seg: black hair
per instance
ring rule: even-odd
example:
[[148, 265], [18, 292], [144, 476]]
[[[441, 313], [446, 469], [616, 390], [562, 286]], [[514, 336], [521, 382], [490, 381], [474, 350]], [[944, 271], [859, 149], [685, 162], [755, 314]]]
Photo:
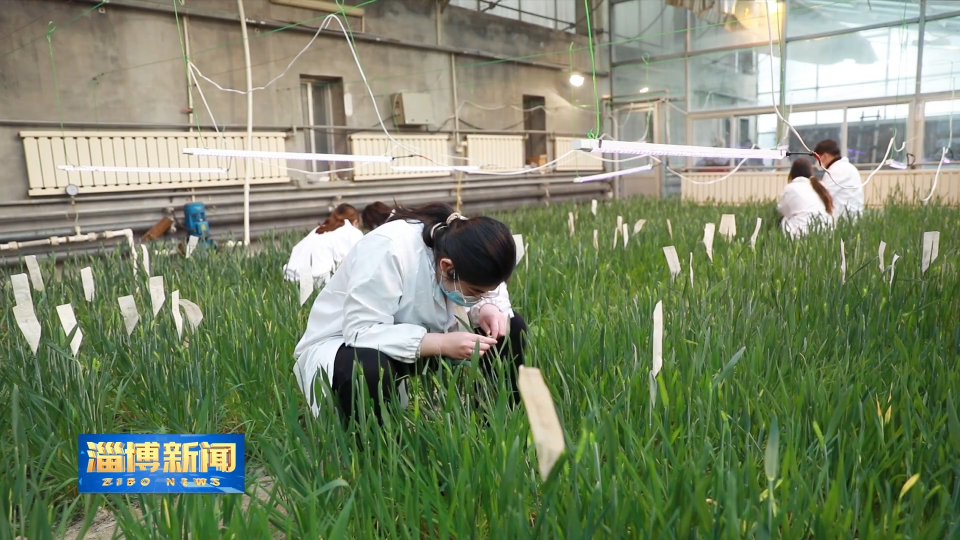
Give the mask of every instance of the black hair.
[[813, 178], [813, 169], [812, 165], [807, 159], [799, 158], [792, 163], [788, 178], [792, 180], [799, 177], [809, 178]]
[[362, 225], [369, 230], [375, 229], [384, 223], [390, 215], [391, 208], [382, 202], [378, 201], [366, 206], [361, 213]]
[[422, 238], [425, 245], [433, 250], [435, 263], [444, 258], [450, 258], [456, 271], [456, 276], [447, 276], [479, 287], [494, 287], [508, 280], [516, 266], [516, 246], [510, 230], [506, 225], [492, 218], [483, 216], [466, 219], [456, 218], [446, 224], [455, 209], [449, 205], [441, 203], [434, 203], [418, 207], [397, 207], [388, 221], [401, 220], [423, 224]]
[[803, 158], [798, 158], [792, 165], [789, 175], [791, 181], [796, 178], [803, 177], [808, 178], [813, 188], [824, 204], [827, 213], [833, 214], [833, 199], [829, 192], [818, 179], [814, 177], [812, 164], [807, 160]]
[[815, 153], [821, 156], [828, 154], [839, 157], [841, 153], [839, 145], [836, 141], [828, 139], [820, 142], [815, 146], [814, 153]]

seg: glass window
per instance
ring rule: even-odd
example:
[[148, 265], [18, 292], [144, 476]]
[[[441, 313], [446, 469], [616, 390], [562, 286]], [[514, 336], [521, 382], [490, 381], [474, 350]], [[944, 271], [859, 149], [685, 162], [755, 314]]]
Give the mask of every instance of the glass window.
[[[556, 2], [551, 0], [523, 0], [521, 4], [522, 13], [521, 14], [521, 21], [528, 22], [550, 28], [555, 28], [555, 15]], [[566, 24], [561, 23], [560, 29], [566, 28]]]
[[960, 4], [955, 0], [927, 0], [926, 5], [926, 16], [928, 17], [955, 12], [960, 12]]
[[[892, 105], [847, 109], [847, 156], [852, 163], [869, 164], [878, 164], [883, 160], [891, 138], [896, 138], [888, 158], [903, 161], [907, 158], [904, 143], [907, 138], [907, 121], [909, 108], [907, 104]], [[904, 149], [897, 152], [902, 146]]]
[[[844, 113], [842, 109], [831, 110], [798, 112], [789, 113], [788, 119], [793, 127], [800, 135], [808, 147], [813, 149], [818, 142], [829, 139], [841, 142]], [[804, 151], [804, 146], [793, 131], [788, 128], [789, 132], [789, 147], [791, 151]], [[793, 156], [791, 161], [797, 157]]]
[[[921, 92], [945, 92], [957, 88], [956, 83], [960, 81], [960, 17], [927, 22], [925, 26], [925, 30], [921, 88]], [[954, 2], [955, 7], [960, 9], [960, 2]]]
[[940, 161], [942, 148], [948, 147], [947, 157], [953, 161], [960, 159], [960, 121], [960, 99], [928, 102], [924, 104], [924, 142], [923, 161]]
[[[698, 20], [693, 25], [690, 30], [692, 51], [733, 46], [750, 45], [763, 42], [769, 42], [771, 36], [774, 41], [778, 43], [781, 33], [781, 15], [780, 10], [783, 4], [779, 2], [769, 2], [765, 0], [740, 0], [733, 5], [735, 19], [729, 22], [712, 24]], [[767, 23], [768, 11], [771, 18], [769, 27]]]
[[771, 106], [779, 95], [779, 58], [773, 58], [773, 68], [776, 79], [772, 80], [770, 71], [771, 63], [768, 46], [721, 53], [716, 53], [691, 57], [691, 109], [697, 111], [737, 107]]
[[[698, 146], [730, 148], [733, 137], [733, 119], [729, 117], [697, 120], [692, 122], [692, 144]], [[731, 159], [708, 157], [706, 158], [688, 158], [688, 166], [696, 167], [701, 171], [719, 171], [728, 170], [731, 165]]]
[[660, 56], [684, 52], [686, 45], [686, 18], [688, 10], [671, 6], [665, 6], [662, 1], [644, 0], [618, 3], [613, 6], [612, 26], [613, 30], [613, 62], [620, 62], [640, 60], [654, 56]]
[[791, 7], [787, 17], [787, 33], [790, 38], [886, 23], [896, 24], [906, 19], [917, 18], [920, 14], [920, 0], [804, 0]]
[[831, 37], [790, 43], [787, 48], [787, 102], [792, 104], [836, 101], [865, 98], [912, 95], [915, 88], [918, 32], [917, 24], [904, 27], [890, 27]]
[[635, 64], [616, 68], [613, 73], [613, 91], [615, 96], [633, 96], [640, 97], [641, 91], [644, 87], [648, 90], [643, 94], [665, 94], [671, 98], [685, 98], [685, 73], [684, 64], [685, 60], [681, 58], [647, 64]]

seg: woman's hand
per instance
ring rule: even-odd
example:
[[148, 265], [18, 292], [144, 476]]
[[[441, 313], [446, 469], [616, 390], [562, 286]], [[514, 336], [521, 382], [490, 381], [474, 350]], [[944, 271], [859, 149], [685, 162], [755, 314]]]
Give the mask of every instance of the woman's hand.
[[421, 343], [420, 351], [421, 357], [434, 356], [441, 356], [457, 360], [470, 359], [479, 341], [479, 352], [481, 356], [497, 343], [496, 339], [468, 332], [455, 332], [446, 334], [430, 333], [425, 335]]
[[498, 339], [507, 335], [508, 329], [508, 318], [495, 304], [485, 304], [480, 308], [478, 316], [478, 321], [480, 329], [489, 337], [494, 339]]

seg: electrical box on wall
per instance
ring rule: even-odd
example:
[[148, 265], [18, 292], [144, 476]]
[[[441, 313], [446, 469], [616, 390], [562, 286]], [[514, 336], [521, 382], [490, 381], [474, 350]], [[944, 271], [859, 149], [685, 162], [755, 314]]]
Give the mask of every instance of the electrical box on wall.
[[434, 124], [433, 104], [430, 94], [426, 93], [398, 93], [393, 95], [394, 115], [396, 124], [402, 126], [424, 126]]

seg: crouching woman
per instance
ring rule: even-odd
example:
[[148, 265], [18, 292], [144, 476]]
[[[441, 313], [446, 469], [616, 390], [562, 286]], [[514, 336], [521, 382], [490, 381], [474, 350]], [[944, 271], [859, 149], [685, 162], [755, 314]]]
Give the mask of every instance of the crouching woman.
[[[516, 263], [516, 246], [507, 225], [488, 217], [465, 218], [443, 203], [414, 208], [397, 208], [387, 222], [360, 240], [313, 304], [306, 331], [295, 349], [295, 375], [315, 417], [319, 412], [314, 389], [317, 376], [325, 377], [343, 414], [356, 418], [353, 374], [358, 368], [379, 422], [382, 418], [383, 399], [389, 402], [403, 380], [427, 367], [439, 366], [439, 359], [468, 360], [478, 345], [481, 356], [481, 370], [488, 379], [495, 376], [493, 359], [498, 353], [509, 365], [507, 386], [514, 404], [520, 398], [516, 384], [518, 367], [523, 364], [523, 334], [527, 330], [523, 319], [511, 309], [504, 282], [510, 278]], [[459, 308], [467, 310], [473, 332], [457, 332]]]

